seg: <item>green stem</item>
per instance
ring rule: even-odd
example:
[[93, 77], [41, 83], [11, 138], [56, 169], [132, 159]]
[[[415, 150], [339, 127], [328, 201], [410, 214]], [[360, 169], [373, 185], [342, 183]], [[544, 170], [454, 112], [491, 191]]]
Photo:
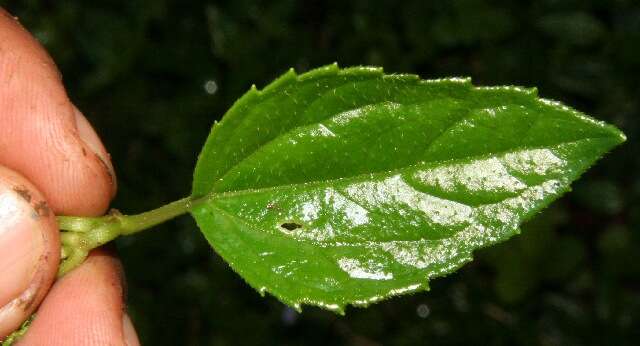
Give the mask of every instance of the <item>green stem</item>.
[[108, 215], [97, 217], [57, 216], [58, 226], [62, 232], [61, 237], [62, 247], [61, 251], [62, 259], [58, 275], [63, 275], [83, 262], [90, 250], [105, 244], [122, 235], [130, 235], [149, 228], [190, 211], [192, 207], [206, 201], [207, 197], [199, 198], [186, 197], [153, 210], [134, 215], [123, 215], [117, 211], [112, 211]]
[[[152, 227], [190, 211], [193, 207], [210, 200], [210, 195], [198, 198], [186, 197], [153, 210], [134, 215], [124, 215], [115, 210], [104, 216], [98, 217], [57, 216], [58, 225], [61, 232], [61, 263], [59, 267], [58, 276], [62, 276], [82, 263], [86, 258], [91, 250], [113, 240], [121, 235], [130, 235]], [[27, 330], [34, 316], [33, 314], [19, 329], [0, 341], [0, 346], [9, 346], [18, 340]]]

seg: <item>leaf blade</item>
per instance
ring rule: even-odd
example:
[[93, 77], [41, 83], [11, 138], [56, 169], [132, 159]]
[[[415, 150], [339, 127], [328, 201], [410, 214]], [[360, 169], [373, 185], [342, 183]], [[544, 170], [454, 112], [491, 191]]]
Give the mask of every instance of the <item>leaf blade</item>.
[[[335, 66], [297, 77], [290, 72], [265, 89], [267, 93], [278, 93], [299, 99], [296, 105], [277, 116], [289, 119], [285, 127], [275, 123], [273, 133], [258, 135], [251, 148], [237, 155], [214, 149], [230, 138], [253, 136], [257, 132], [239, 112], [231, 119], [237, 123], [246, 122], [245, 128], [222, 125], [210, 137], [195, 172], [194, 195], [209, 194], [208, 201], [191, 212], [211, 245], [257, 290], [270, 292], [289, 305], [312, 304], [340, 312], [348, 304], [363, 305], [395, 295], [428, 288], [428, 278], [448, 274], [471, 259], [472, 250], [502, 241], [517, 233], [519, 224], [568, 190], [570, 184], [603, 154], [625, 139], [618, 130], [558, 104], [536, 98], [535, 91], [512, 87], [474, 88], [467, 79], [421, 81], [413, 76], [382, 76], [380, 70], [353, 70], [367, 78], [351, 79], [348, 71], [339, 77]], [[272, 108], [261, 109], [259, 97], [244, 102], [253, 107], [252, 118], [258, 119]], [[215, 152], [218, 162], [229, 159], [232, 164], [213, 169], [203, 163]], [[291, 86], [306, 81], [306, 89], [304, 103]], [[340, 82], [320, 84], [318, 78], [341, 78]]]

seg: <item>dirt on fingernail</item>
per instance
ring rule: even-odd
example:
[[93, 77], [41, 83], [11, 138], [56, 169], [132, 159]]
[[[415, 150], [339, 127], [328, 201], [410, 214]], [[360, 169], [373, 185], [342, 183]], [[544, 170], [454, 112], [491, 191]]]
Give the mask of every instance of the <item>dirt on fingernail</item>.
[[32, 198], [31, 194], [28, 189], [24, 186], [23, 185], [13, 186], [13, 191], [15, 192], [22, 198], [27, 202], [30, 203]]

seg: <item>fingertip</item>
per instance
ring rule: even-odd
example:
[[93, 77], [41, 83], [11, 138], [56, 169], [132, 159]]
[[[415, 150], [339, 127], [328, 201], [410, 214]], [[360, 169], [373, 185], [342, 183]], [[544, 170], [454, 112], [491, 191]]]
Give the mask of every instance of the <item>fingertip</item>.
[[49, 136], [49, 141], [57, 144], [63, 149], [59, 151], [46, 151], [42, 150], [35, 153], [24, 153], [25, 156], [31, 155], [42, 159], [36, 165], [38, 158], [32, 158], [36, 161], [27, 162], [26, 159], [6, 160], [7, 165], [11, 164], [20, 171], [42, 190], [55, 214], [62, 215], [94, 216], [101, 215], [107, 210], [114, 193], [113, 177], [109, 172], [104, 163], [98, 156], [90, 152], [80, 138], [74, 134], [74, 138]]
[[45, 50], [16, 20], [5, 12], [0, 13], [0, 89], [0, 161], [3, 165], [21, 173], [40, 189], [56, 214], [75, 215], [98, 215], [105, 212], [116, 189], [115, 178], [109, 157], [100, 140], [87, 121], [76, 109], [67, 96], [57, 68]]
[[[71, 105], [72, 120], [65, 123], [51, 134], [46, 134], [49, 138], [48, 142], [53, 142], [61, 150], [40, 151], [34, 155], [45, 156], [40, 166], [45, 166], [45, 171], [40, 170], [37, 164], [29, 163], [21, 165], [22, 170], [29, 171], [35, 184], [43, 184], [43, 190], [56, 214], [61, 215], [74, 215], [87, 216], [102, 215], [107, 210], [111, 200], [114, 196], [117, 188], [116, 179], [110, 157], [96, 133], [86, 119], [75, 107]], [[17, 164], [22, 164], [23, 161], [18, 160]], [[51, 126], [45, 123], [44, 127]]]
[[39, 305], [52, 283], [56, 275], [60, 252], [59, 233], [53, 213], [49, 211], [41, 193], [28, 181], [22, 176], [0, 165], [0, 274], [0, 333], [0, 339], [18, 327]]
[[32, 323], [29, 330], [20, 343], [26, 345], [37, 345], [44, 344], [52, 346], [63, 345], [122, 345], [127, 336], [123, 316], [124, 310], [122, 278], [122, 270], [119, 261], [111, 254], [102, 250], [94, 250], [83, 264], [56, 282], [41, 306], [35, 319]]
[[131, 319], [127, 313], [123, 313], [123, 326], [124, 342], [126, 346], [139, 346], [140, 342], [136, 331]]
[[[110, 156], [96, 132], [84, 115], [74, 105], [74, 112], [75, 124], [80, 138], [89, 149], [93, 155], [96, 155], [101, 164], [108, 174], [108, 182], [110, 185], [111, 198], [115, 195], [117, 188], [117, 182], [114, 168]], [[83, 154], [85, 157], [89, 154], [84, 150]]]

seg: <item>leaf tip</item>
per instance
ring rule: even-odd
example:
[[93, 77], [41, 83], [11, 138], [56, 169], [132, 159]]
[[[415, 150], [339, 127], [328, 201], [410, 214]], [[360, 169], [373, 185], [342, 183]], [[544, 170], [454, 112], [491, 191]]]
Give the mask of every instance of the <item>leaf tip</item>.
[[544, 98], [537, 98], [537, 100], [540, 104], [567, 112], [585, 122], [595, 126], [606, 133], [605, 136], [610, 140], [612, 140], [613, 147], [626, 142], [627, 138], [625, 134], [615, 126], [600, 120], [595, 119], [558, 101]]
[[612, 145], [611, 148], [618, 146], [626, 142], [627, 141], [627, 137], [621, 130], [614, 126], [606, 123], [603, 123], [607, 130], [609, 134], [612, 141]]
[[617, 141], [617, 144], [621, 144], [627, 141], [627, 137], [622, 131], [617, 128], [613, 126], [611, 126], [612, 134], [616, 137]]

